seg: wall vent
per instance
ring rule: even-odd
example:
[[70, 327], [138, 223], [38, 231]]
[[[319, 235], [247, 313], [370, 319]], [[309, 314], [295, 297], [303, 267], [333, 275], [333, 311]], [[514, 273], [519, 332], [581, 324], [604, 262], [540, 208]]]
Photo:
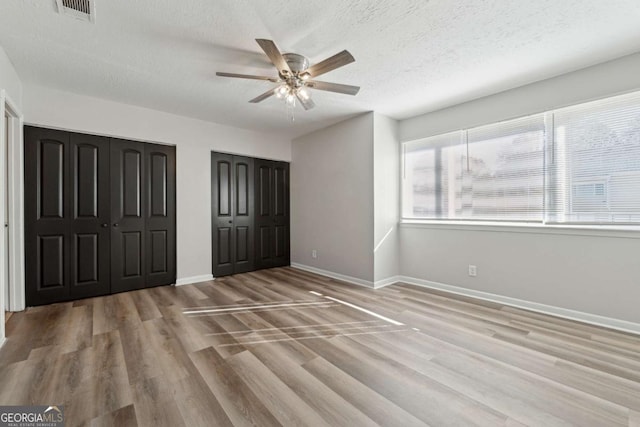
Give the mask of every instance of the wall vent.
[[95, 0], [56, 0], [58, 11], [61, 14], [73, 17], [77, 19], [89, 22], [95, 22]]

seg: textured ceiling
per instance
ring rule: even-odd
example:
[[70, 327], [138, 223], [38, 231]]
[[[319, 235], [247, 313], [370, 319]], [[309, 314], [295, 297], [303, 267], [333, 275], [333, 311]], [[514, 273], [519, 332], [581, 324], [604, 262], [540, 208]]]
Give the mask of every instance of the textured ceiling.
[[[0, 0], [0, 41], [24, 82], [123, 102], [248, 129], [281, 133], [290, 136], [300, 135], [358, 113], [372, 110], [401, 119], [469, 100], [640, 51], [640, 0], [382, 0], [307, 0], [303, 2], [281, 0], [96, 0], [96, 24], [85, 23], [56, 13], [55, 0]], [[362, 86], [357, 97], [314, 91], [312, 95], [317, 107], [310, 111], [297, 110], [295, 123], [288, 122], [282, 101], [272, 98], [257, 105], [246, 102], [269, 88], [269, 82], [216, 78], [215, 71], [276, 75], [274, 69], [253, 39], [272, 38], [283, 52], [303, 53], [314, 63], [347, 48], [357, 61], [317, 79]]]

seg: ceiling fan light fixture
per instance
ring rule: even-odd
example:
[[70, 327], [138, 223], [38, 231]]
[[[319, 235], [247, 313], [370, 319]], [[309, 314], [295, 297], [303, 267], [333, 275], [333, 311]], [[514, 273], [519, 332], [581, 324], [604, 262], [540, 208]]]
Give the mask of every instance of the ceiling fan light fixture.
[[275, 89], [275, 93], [277, 98], [281, 99], [285, 97], [290, 91], [288, 86], [284, 84]]
[[296, 98], [294, 94], [290, 92], [286, 95], [285, 100], [287, 106], [294, 107], [295, 105]]
[[303, 86], [304, 87], [300, 87], [297, 91], [298, 95], [304, 100], [307, 100], [311, 98], [311, 95], [308, 89]]

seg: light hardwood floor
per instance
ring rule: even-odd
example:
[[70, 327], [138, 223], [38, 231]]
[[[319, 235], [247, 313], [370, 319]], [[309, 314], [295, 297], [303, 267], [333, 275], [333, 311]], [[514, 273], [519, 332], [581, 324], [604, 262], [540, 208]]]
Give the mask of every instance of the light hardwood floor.
[[178, 287], [164, 287], [35, 308], [13, 315], [7, 323], [8, 340], [0, 352], [0, 405], [63, 404], [67, 426], [85, 425], [144, 426], [283, 425], [338, 426], [382, 425], [391, 426], [433, 425], [640, 426], [640, 337], [512, 308], [400, 284], [373, 291], [290, 268], [279, 268], [218, 279], [214, 282]]

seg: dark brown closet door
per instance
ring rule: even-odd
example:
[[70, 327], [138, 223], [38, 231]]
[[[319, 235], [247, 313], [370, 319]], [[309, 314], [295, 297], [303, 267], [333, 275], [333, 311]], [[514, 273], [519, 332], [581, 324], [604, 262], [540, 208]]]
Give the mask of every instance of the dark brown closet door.
[[215, 277], [223, 276], [233, 274], [234, 270], [234, 259], [233, 255], [235, 248], [233, 236], [233, 156], [219, 153], [212, 153], [212, 183], [211, 183], [212, 195], [212, 270]]
[[147, 206], [146, 213], [146, 287], [155, 286], [175, 283], [176, 273], [176, 200], [175, 178], [176, 172], [175, 147], [153, 144], [145, 144], [145, 168], [146, 202]]
[[82, 134], [70, 133], [70, 173], [71, 185], [69, 189], [71, 213], [69, 220], [70, 234], [70, 296], [74, 299], [106, 294], [110, 293], [110, 236], [109, 223], [110, 213], [109, 209], [110, 199], [109, 166], [109, 139], [102, 137]]
[[25, 127], [24, 141], [25, 149], [25, 261], [27, 305], [37, 305], [84, 297], [102, 295], [109, 292], [109, 232], [101, 225], [108, 223], [109, 189], [108, 171], [109, 159], [108, 140], [104, 138], [34, 127]]
[[244, 157], [218, 153], [212, 153], [212, 265], [213, 275], [217, 277], [254, 270], [254, 203], [253, 190], [254, 178], [253, 159]]
[[68, 159], [69, 136], [67, 132], [29, 127], [24, 128], [25, 161], [25, 272], [27, 305], [36, 305], [65, 300], [69, 295], [69, 241], [67, 219], [70, 212], [68, 189], [69, 176]]
[[143, 182], [145, 178], [145, 144], [139, 142], [111, 139], [111, 176], [111, 289], [112, 293], [138, 289], [145, 287], [145, 218], [147, 214], [144, 201], [147, 196], [147, 189]]
[[255, 190], [256, 210], [256, 268], [269, 268], [290, 265], [289, 220], [289, 164], [285, 162], [280, 162], [256, 159], [256, 186]]
[[234, 274], [251, 271], [254, 269], [254, 197], [254, 160], [247, 157], [233, 156], [233, 179], [234, 187], [232, 192], [234, 217], [233, 222], [234, 258]]

